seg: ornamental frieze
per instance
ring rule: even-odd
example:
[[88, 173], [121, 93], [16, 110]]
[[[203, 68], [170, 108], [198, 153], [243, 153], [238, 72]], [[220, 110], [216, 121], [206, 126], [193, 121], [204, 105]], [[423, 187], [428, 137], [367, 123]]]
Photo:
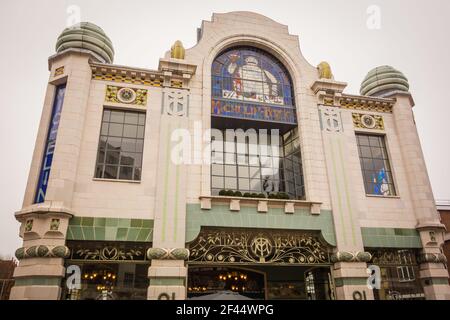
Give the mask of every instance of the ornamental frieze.
[[371, 129], [380, 130], [384, 130], [384, 124], [383, 117], [378, 115], [364, 114], [356, 113], [352, 113], [353, 123], [355, 128]]
[[140, 89], [125, 87], [120, 87], [108, 85], [106, 91], [105, 101], [108, 102], [130, 104], [144, 106], [146, 106], [147, 102], [147, 96], [148, 90], [144, 89]]
[[188, 247], [190, 252], [189, 262], [237, 263], [269, 263], [292, 264], [321, 264], [330, 262], [329, 249], [319, 238], [319, 234], [301, 231], [271, 230], [229, 229], [222, 228], [209, 228], [202, 229], [199, 235]]
[[110, 243], [104, 242], [100, 242], [96, 243], [83, 241], [81, 242], [76, 241], [68, 243], [68, 244], [71, 249], [71, 254], [70, 259], [78, 260], [103, 261], [147, 261], [146, 252], [148, 248], [145, 244], [137, 243], [122, 243], [114, 242]]

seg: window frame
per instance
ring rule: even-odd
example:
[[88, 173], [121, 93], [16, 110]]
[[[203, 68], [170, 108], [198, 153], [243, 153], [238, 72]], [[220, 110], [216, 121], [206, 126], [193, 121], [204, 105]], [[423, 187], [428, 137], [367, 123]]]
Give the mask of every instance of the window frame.
[[[361, 177], [362, 177], [362, 182], [364, 193], [367, 197], [390, 198], [400, 198], [400, 193], [393, 164], [392, 158], [389, 146], [388, 136], [384, 133], [368, 131], [354, 131], [356, 144], [357, 153], [359, 161]], [[382, 160], [377, 158], [373, 158], [371, 153], [371, 158], [366, 157], [362, 157], [360, 150], [360, 145], [359, 141], [358, 136], [374, 137], [381, 138], [381, 152], [386, 154], [386, 158], [381, 159], [387, 161], [389, 168], [388, 172], [390, 175], [391, 180], [388, 182], [390, 193], [393, 191], [393, 194], [385, 195], [381, 194], [369, 193], [366, 187], [367, 182], [365, 178], [365, 173], [367, 170], [363, 167], [362, 159], [371, 159], [373, 164], [373, 160]], [[370, 144], [368, 147], [371, 148]], [[372, 152], [372, 149], [369, 150]]]
[[[141, 183], [144, 164], [144, 151], [147, 120], [147, 110], [143, 108], [126, 108], [107, 105], [103, 105], [101, 112], [101, 119], [99, 129], [98, 141], [97, 145], [93, 177], [93, 181], [104, 181], [128, 183]], [[139, 152], [119, 151], [119, 163], [110, 165], [117, 167], [117, 178], [111, 178], [97, 177], [97, 169], [99, 165], [103, 166], [102, 176], [104, 176], [105, 167], [108, 165], [106, 162], [107, 149], [103, 150], [104, 154], [104, 162], [99, 164], [100, 143], [102, 137], [116, 137], [116, 136], [110, 136], [109, 132], [105, 135], [102, 134], [102, 129], [104, 121], [104, 115], [105, 111], [110, 111], [123, 112], [124, 116], [122, 132], [121, 136], [116, 138], [121, 138], [121, 143], [124, 138], [127, 139], [142, 140], [142, 150]], [[127, 112], [139, 114], [144, 114], [144, 121], [142, 125], [139, 124], [139, 115], [138, 118], [138, 122], [135, 127], [143, 126], [143, 138], [130, 138], [124, 136], [125, 116]], [[120, 164], [121, 158], [123, 153], [127, 153], [140, 154], [140, 167], [136, 166], [121, 166]], [[132, 168], [132, 177], [134, 177], [136, 168], [140, 168], [140, 175], [139, 179], [120, 179], [121, 167], [128, 168]], [[110, 119], [106, 122], [109, 124], [111, 123]], [[137, 129], [137, 135], [139, 130]]]

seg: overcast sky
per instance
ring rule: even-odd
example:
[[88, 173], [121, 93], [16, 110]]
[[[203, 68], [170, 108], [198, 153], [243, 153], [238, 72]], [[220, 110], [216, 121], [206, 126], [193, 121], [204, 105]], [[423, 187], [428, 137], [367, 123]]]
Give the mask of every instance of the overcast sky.
[[[450, 199], [449, 181], [450, 143], [449, 135], [450, 107], [447, 96], [450, 66], [449, 14], [450, 0], [411, 1], [405, 0], [332, 0], [290, 1], [236, 0], [132, 1], [105, 0], [87, 1], [42, 0], [38, 1], [2, 0], [0, 6], [0, 70], [1, 114], [0, 121], [0, 167], [2, 171], [0, 182], [0, 255], [12, 255], [21, 244], [14, 215], [21, 207], [48, 79], [47, 58], [54, 53], [56, 38], [65, 27], [69, 16], [66, 8], [76, 4], [81, 10], [81, 20], [92, 22], [103, 28], [112, 41], [115, 49], [115, 64], [156, 69], [159, 59], [175, 40], [180, 39], [187, 49], [196, 44], [196, 28], [200, 26], [202, 20], [210, 20], [213, 12], [250, 11], [260, 13], [288, 26], [291, 34], [299, 35], [300, 47], [307, 60], [315, 66], [322, 60], [330, 62], [336, 80], [348, 82], [347, 93], [359, 94], [359, 86], [366, 73], [375, 66], [389, 64], [403, 72], [408, 78], [416, 105], [414, 113], [434, 193], [437, 199]], [[373, 18], [373, 5], [380, 9], [380, 25]]]

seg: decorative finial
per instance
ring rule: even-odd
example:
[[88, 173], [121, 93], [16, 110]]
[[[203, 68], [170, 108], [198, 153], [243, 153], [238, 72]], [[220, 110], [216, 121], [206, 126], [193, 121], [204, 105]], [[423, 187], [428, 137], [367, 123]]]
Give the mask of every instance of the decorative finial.
[[333, 75], [329, 63], [325, 61], [322, 61], [317, 67], [317, 68], [319, 72], [319, 78], [323, 79], [333, 79]]
[[171, 58], [180, 59], [184, 59], [185, 57], [185, 50], [181, 41], [177, 40], [171, 48]]

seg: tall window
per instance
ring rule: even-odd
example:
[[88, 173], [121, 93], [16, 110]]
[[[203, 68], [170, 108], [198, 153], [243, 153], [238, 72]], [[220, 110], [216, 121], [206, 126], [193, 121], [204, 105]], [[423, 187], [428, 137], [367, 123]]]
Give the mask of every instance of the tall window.
[[[248, 193], [263, 193], [267, 196], [281, 194], [292, 199], [304, 199], [304, 188], [297, 120], [292, 82], [289, 73], [280, 61], [265, 51], [253, 47], [243, 46], [225, 50], [212, 63], [212, 80], [211, 125], [222, 132], [222, 140], [213, 140], [211, 175], [211, 191], [213, 195], [219, 194], [221, 190], [239, 191], [243, 194]], [[240, 128], [247, 133], [251, 131], [255, 132], [254, 138], [247, 136], [239, 141], [237, 132]], [[234, 130], [237, 135], [229, 137], [226, 132]], [[273, 135], [274, 129], [278, 134]]]
[[123, 111], [104, 109], [101, 131], [99, 143], [95, 177], [98, 178], [128, 180], [134, 180], [139, 181], [141, 176], [145, 121], [146, 115], [142, 112]]
[[364, 181], [366, 194], [376, 195], [391, 196], [396, 194], [391, 168], [386, 148], [384, 136], [363, 134], [358, 133], [356, 135], [360, 159]]

